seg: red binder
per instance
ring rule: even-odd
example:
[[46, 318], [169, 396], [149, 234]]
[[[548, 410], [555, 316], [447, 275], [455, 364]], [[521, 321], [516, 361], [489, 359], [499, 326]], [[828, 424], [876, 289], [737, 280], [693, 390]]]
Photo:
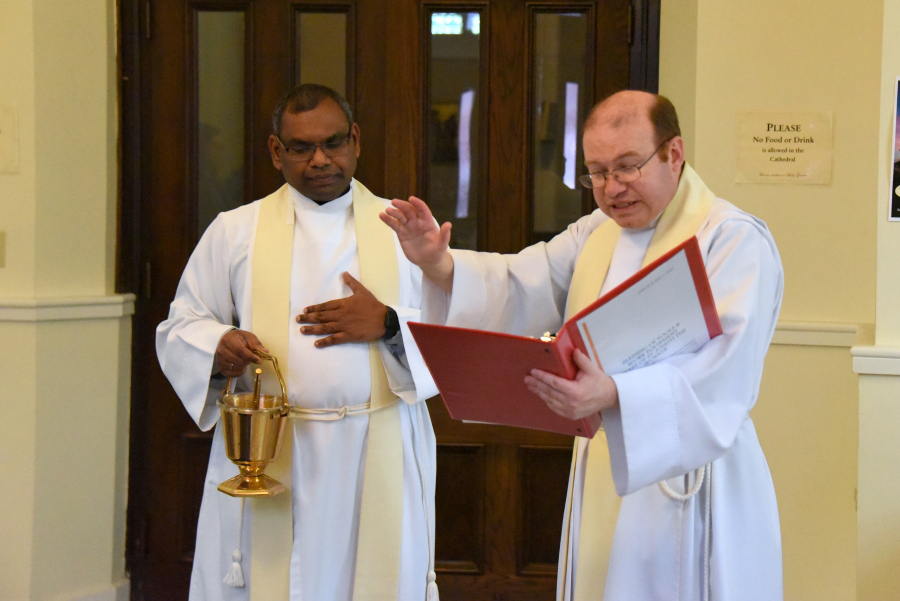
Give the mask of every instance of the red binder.
[[[577, 347], [612, 374], [653, 363], [678, 352], [692, 352], [722, 332], [697, 240], [693, 237], [650, 264], [568, 320], [552, 341], [494, 332], [411, 322], [409, 326], [424, 360], [432, 375], [451, 417], [455, 419], [527, 428], [592, 438], [602, 423], [598, 414], [579, 420], [569, 420], [551, 411], [542, 400], [525, 387], [524, 378], [535, 367], [572, 380], [578, 371], [571, 357]], [[616, 319], [617, 311], [628, 315], [639, 325], [637, 335], [626, 319]], [[631, 338], [647, 337], [646, 344]], [[689, 300], [673, 304], [672, 298]], [[642, 309], [638, 315], [632, 314], [635, 307]], [[674, 333], [684, 339], [672, 341]], [[667, 294], [673, 288], [679, 295]]]

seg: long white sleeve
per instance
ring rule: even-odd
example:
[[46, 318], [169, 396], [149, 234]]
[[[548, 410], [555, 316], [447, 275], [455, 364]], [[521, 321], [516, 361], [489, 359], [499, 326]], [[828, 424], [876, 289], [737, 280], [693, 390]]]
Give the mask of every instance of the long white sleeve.
[[781, 301], [783, 282], [780, 261], [775, 246], [763, 225], [750, 218], [724, 219], [703, 242], [705, 261], [723, 332], [695, 353], [679, 355], [644, 368], [613, 376], [619, 395], [619, 408], [603, 413], [617, 493], [624, 495], [664, 479], [687, 473], [715, 460], [731, 447], [743, 422], [756, 401], [766, 350], [773, 334]]

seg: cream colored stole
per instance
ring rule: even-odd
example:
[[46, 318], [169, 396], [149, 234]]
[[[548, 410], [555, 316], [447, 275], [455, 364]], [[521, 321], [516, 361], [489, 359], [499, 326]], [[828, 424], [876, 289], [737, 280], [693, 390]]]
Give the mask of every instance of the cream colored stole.
[[[615, 492], [605, 431], [600, 430], [585, 447], [586, 455], [581, 453], [576, 439], [564, 520], [561, 550], [564, 554], [563, 569], [559, 575], [565, 585], [557, 589], [563, 592], [570, 576], [572, 558], [568, 556], [571, 529], [576, 526], [571, 523], [571, 507], [575, 473], [586, 460], [577, 553], [577, 570], [572, 600], [577, 601], [596, 601], [601, 599], [605, 588], [610, 555], [621, 499]], [[659, 219], [643, 262], [644, 267], [695, 234], [703, 223], [714, 201], [715, 197], [689, 165], [685, 164], [675, 195]], [[567, 319], [598, 298], [608, 271], [621, 228], [611, 219], [597, 228], [589, 237], [577, 261], [567, 301]]]
[[[398, 594], [402, 524], [402, 446], [397, 398], [390, 390], [377, 342], [369, 343], [371, 375], [371, 408], [386, 407], [368, 415], [369, 422], [360, 514], [360, 524], [353, 601], [396, 601]], [[290, 327], [297, 327], [290, 314], [290, 288], [294, 225], [294, 207], [286, 185], [261, 201], [252, 267], [252, 329], [261, 341], [280, 361], [282, 366], [288, 366], [288, 336]], [[265, 472], [285, 484], [286, 492], [274, 497], [251, 500], [251, 553], [250, 592], [252, 601], [275, 601], [289, 599], [290, 567], [293, 528], [291, 504], [291, 449], [294, 424], [289, 421], [277, 459]], [[384, 204], [354, 179], [352, 201], [361, 283], [386, 305], [396, 305], [399, 299], [399, 272], [393, 234], [378, 218]], [[262, 366], [266, 385], [277, 388], [277, 379], [266, 361]]]

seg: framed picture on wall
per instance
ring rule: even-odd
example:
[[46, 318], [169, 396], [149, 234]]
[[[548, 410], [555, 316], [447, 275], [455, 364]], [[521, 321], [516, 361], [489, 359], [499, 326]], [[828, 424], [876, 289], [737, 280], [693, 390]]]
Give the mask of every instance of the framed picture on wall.
[[894, 116], [894, 127], [893, 132], [891, 181], [891, 198], [889, 204], [889, 215], [888, 217], [890, 221], [900, 221], [900, 77], [898, 77], [895, 87]]

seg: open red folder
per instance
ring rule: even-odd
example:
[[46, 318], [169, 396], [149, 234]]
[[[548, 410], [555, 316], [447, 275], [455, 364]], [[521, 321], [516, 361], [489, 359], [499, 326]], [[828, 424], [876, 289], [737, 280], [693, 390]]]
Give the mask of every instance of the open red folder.
[[599, 414], [578, 420], [569, 420], [551, 411], [542, 400], [525, 387], [524, 378], [534, 367], [572, 380], [578, 371], [571, 356], [575, 348], [582, 350], [608, 373], [615, 374], [646, 366], [677, 354], [694, 352], [722, 331], [697, 240], [693, 237], [647, 266], [568, 320], [552, 341], [500, 333], [411, 322], [409, 326], [452, 419], [521, 427], [592, 438], [602, 422]]

